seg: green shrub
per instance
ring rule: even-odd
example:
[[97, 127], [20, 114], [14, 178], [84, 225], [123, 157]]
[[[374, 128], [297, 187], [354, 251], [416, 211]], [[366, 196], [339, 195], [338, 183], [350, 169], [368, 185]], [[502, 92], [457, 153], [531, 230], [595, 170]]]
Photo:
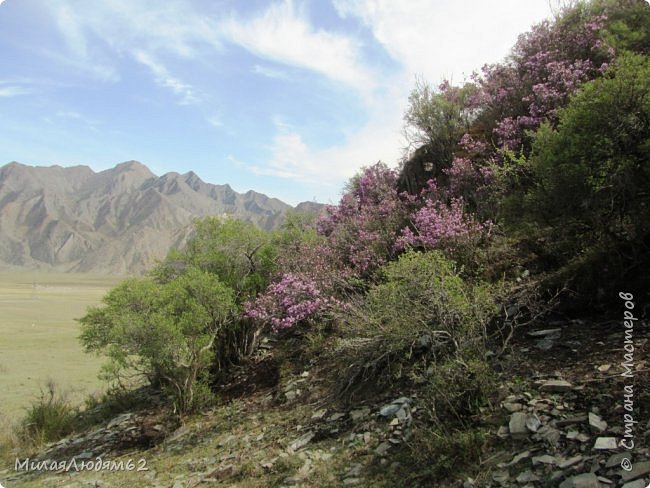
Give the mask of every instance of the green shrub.
[[410, 146], [420, 147], [425, 144], [431, 158], [444, 168], [451, 164], [454, 149], [460, 138], [468, 130], [471, 120], [471, 116], [464, 108], [468, 99], [476, 89], [471, 84], [467, 84], [461, 88], [449, 86], [445, 83], [437, 90], [425, 81], [418, 79], [415, 87], [411, 92], [409, 98], [409, 105], [404, 117], [404, 135]]
[[559, 124], [556, 130], [544, 124], [535, 135], [530, 164], [532, 184], [521, 196], [519, 206], [524, 211], [514, 227], [515, 231], [531, 235], [527, 228], [535, 228], [539, 239], [544, 239], [548, 256], [554, 261], [548, 267], [556, 274], [549, 286], [560, 286], [566, 282], [583, 296], [596, 298], [597, 294], [615, 296], [607, 291], [617, 289], [623, 281], [632, 287], [639, 276], [646, 276], [648, 240], [650, 236], [650, 199], [647, 190], [650, 183], [650, 62], [646, 56], [623, 54], [603, 77], [586, 83], [559, 114]]
[[183, 251], [171, 250], [166, 259], [152, 270], [151, 275], [159, 282], [165, 282], [182, 274], [187, 267], [195, 267], [217, 276], [221, 282], [234, 290], [236, 296], [241, 301], [265, 288], [275, 267], [275, 247], [272, 242], [272, 235], [251, 223], [227, 217], [208, 217], [194, 221], [194, 232]]
[[199, 385], [207, 380], [207, 372], [214, 362], [215, 343], [225, 336], [236, 323], [233, 318], [236, 309], [232, 291], [212, 274], [190, 266], [181, 275], [161, 284], [149, 278], [129, 279], [109, 292], [103, 300], [105, 306], [89, 308], [87, 313], [80, 321], [82, 328], [80, 339], [87, 351], [106, 352], [110, 361], [104, 370], [106, 378], [119, 382], [122, 378], [135, 375], [143, 376], [153, 385], [160, 384], [169, 392], [177, 410], [181, 412], [187, 412], [196, 405], [197, 383], [204, 397], [204, 389]]
[[560, 123], [556, 131], [545, 125], [535, 135], [531, 160], [536, 187], [530, 192], [531, 212], [535, 221], [557, 225], [570, 225], [600, 240], [607, 238], [625, 240], [638, 239], [648, 231], [649, 213], [647, 187], [650, 181], [650, 63], [646, 56], [624, 54], [603, 77], [587, 83], [560, 113]]
[[352, 363], [342, 378], [341, 389], [345, 391], [368, 381], [381, 382], [402, 377], [417, 361], [425, 369], [451, 360], [465, 362], [471, 359], [484, 357], [485, 341], [485, 327], [489, 318], [495, 311], [494, 301], [487, 287], [465, 283], [455, 269], [454, 264], [437, 251], [424, 253], [409, 251], [383, 268], [383, 281], [371, 287], [361, 303], [351, 308], [346, 319], [346, 336], [341, 342], [338, 353]]
[[142, 389], [131, 390], [115, 386], [100, 395], [91, 395], [86, 398], [83, 411], [79, 414], [80, 429], [85, 430], [95, 425], [108, 421], [125, 412], [132, 411], [151, 406], [151, 399], [146, 390]]

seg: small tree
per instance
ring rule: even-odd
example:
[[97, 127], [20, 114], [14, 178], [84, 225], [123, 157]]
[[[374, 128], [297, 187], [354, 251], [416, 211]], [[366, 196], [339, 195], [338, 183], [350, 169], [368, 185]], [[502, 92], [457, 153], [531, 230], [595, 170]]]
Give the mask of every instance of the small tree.
[[217, 276], [190, 266], [182, 275], [160, 285], [150, 278], [128, 279], [107, 294], [102, 307], [90, 307], [84, 317], [79, 320], [82, 327], [81, 342], [87, 351], [105, 352], [110, 360], [104, 369], [105, 378], [119, 381], [124, 375], [135, 374], [143, 375], [152, 383], [160, 383], [169, 390], [178, 411], [186, 412], [196, 406], [196, 391], [207, 388], [205, 376], [214, 359], [214, 344], [233, 322], [234, 303], [232, 290], [218, 280]]
[[263, 230], [251, 223], [228, 217], [211, 216], [193, 221], [194, 232], [183, 251], [172, 250], [164, 261], [160, 263], [151, 273], [157, 280], [163, 282], [181, 274], [186, 266], [193, 266], [216, 275], [222, 282], [234, 290], [239, 302], [264, 289], [275, 266], [275, 253], [271, 233]]
[[409, 106], [404, 116], [405, 126], [403, 131], [409, 148], [425, 145], [437, 164], [445, 168], [452, 162], [453, 152], [460, 138], [469, 128], [473, 113], [467, 110], [467, 100], [475, 89], [473, 85], [467, 84], [462, 87], [451, 86], [446, 80], [439, 86], [437, 91], [429, 84], [418, 78], [416, 84], [409, 97]]

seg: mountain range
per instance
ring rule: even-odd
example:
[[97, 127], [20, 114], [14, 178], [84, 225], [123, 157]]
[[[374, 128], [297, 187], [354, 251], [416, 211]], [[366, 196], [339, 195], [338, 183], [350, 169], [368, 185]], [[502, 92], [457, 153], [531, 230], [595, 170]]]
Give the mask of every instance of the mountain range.
[[[227, 184], [217, 185], [204, 182], [193, 172], [182, 174], [171, 172], [158, 177], [138, 161], [127, 161], [105, 171], [97, 172], [86, 166], [63, 167], [59, 166], [38, 167], [12, 162], [0, 168], [0, 267], [24, 267], [47, 270], [117, 274], [138, 274], [149, 268], [156, 260], [164, 257], [171, 247], [181, 247], [190, 235], [192, 220], [210, 215], [228, 215], [252, 222], [264, 229], [271, 230], [280, 225], [291, 206], [277, 199], [252, 191], [240, 195]], [[320, 204], [305, 201], [294, 208], [298, 211], [318, 211]]]

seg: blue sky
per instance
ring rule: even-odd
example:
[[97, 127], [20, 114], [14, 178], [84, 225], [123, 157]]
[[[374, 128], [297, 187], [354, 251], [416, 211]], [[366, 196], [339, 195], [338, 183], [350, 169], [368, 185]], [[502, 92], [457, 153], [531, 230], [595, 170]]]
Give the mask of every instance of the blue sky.
[[402, 118], [417, 75], [436, 85], [446, 77], [458, 84], [485, 63], [502, 61], [520, 33], [552, 14], [553, 1], [543, 0], [277, 0], [0, 0], [0, 165], [13, 161], [44, 166], [85, 164], [98, 171], [127, 160], [140, 160], [155, 173], [195, 171], [207, 183], [229, 183], [237, 191], [257, 190], [292, 204], [311, 199], [326, 203], [338, 201], [343, 183], [361, 167], [381, 160], [394, 167], [403, 154]]

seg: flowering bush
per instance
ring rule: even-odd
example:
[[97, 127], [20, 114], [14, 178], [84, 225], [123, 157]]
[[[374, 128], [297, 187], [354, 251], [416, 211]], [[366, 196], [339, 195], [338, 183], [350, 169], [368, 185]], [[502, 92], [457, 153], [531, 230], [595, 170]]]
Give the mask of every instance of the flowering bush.
[[325, 214], [319, 220], [317, 229], [319, 233], [327, 238], [329, 244], [338, 255], [342, 265], [349, 267], [353, 275], [360, 277], [369, 277], [376, 269], [394, 256], [394, 245], [398, 231], [404, 224], [406, 216], [406, 209], [397, 191], [397, 172], [380, 162], [372, 166], [363, 169], [361, 173], [351, 180], [347, 191], [342, 197], [339, 205], [327, 207]]
[[472, 76], [479, 89], [469, 98], [469, 108], [480, 112], [480, 119], [492, 133], [484, 133], [485, 137], [489, 139], [493, 136], [498, 147], [511, 150], [530, 149], [526, 131], [536, 129], [545, 119], [557, 124], [557, 110], [566, 104], [569, 98], [584, 82], [599, 76], [615, 57], [616, 52], [605, 40], [604, 26], [608, 17], [605, 13], [595, 14], [585, 7], [580, 5], [566, 11], [554, 22], [544, 21], [520, 36], [507, 62], [482, 67], [482, 76], [476, 73]]
[[312, 318], [324, 312], [329, 308], [339, 303], [335, 298], [325, 295], [313, 280], [303, 274], [295, 273], [288, 273], [283, 275], [280, 281], [269, 285], [266, 291], [253, 302], [249, 302], [245, 307], [245, 315], [257, 321], [270, 323], [274, 331], [290, 328], [301, 322]]
[[445, 199], [445, 192], [440, 190], [435, 180], [430, 180], [417, 198], [410, 197], [411, 204], [414, 209], [410, 217], [411, 225], [403, 228], [400, 233], [400, 237], [396, 239], [395, 246], [397, 250], [403, 250], [409, 247], [429, 249], [446, 249], [452, 252], [459, 243], [474, 240], [480, 236], [486, 225], [481, 225], [470, 215], [466, 213], [462, 198], [451, 197], [450, 199]]

